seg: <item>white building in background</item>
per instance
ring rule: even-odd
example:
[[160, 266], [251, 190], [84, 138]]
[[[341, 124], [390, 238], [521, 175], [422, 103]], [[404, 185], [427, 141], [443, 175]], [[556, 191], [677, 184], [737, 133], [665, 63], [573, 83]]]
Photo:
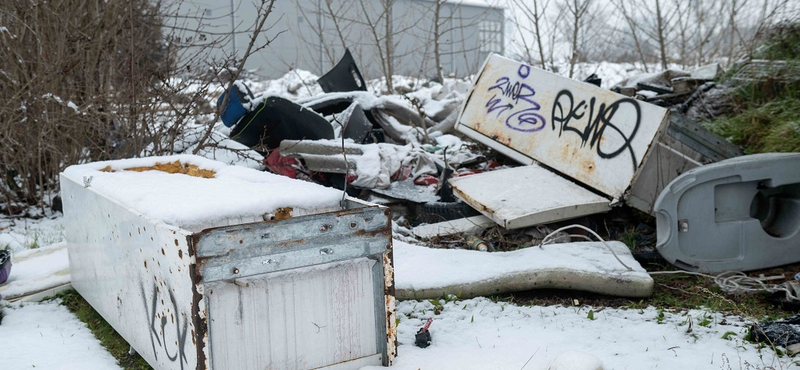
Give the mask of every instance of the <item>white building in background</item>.
[[[387, 33], [390, 37], [393, 74], [428, 78], [436, 76], [434, 51], [436, 0], [276, 0], [255, 46], [261, 47], [248, 58], [245, 68], [267, 78], [278, 77], [293, 69], [304, 69], [320, 75], [329, 70], [343, 55], [345, 47], [349, 48], [365, 79], [383, 77], [381, 57], [386, 55]], [[239, 61], [244, 55], [256, 24], [258, 0], [234, 0], [224, 1], [202, 0], [175, 0], [172, 10], [173, 16], [166, 20], [173, 28], [167, 32], [185, 43], [211, 45], [201, 62], [218, 64], [234, 55]], [[484, 0], [450, 0], [441, 5], [439, 12], [439, 42], [442, 68], [445, 75], [464, 76], [476, 73], [489, 53], [504, 53], [504, 8], [490, 5]], [[189, 52], [181, 55], [181, 61], [187, 61], [193, 53]], [[386, 22], [388, 18], [390, 22], [387, 32]]]

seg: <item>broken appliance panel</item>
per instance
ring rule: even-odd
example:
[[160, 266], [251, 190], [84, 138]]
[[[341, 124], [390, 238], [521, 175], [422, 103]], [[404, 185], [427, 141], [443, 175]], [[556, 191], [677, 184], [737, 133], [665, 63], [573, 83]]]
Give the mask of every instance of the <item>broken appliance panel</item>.
[[[528, 188], [504, 199], [507, 204], [526, 204], [525, 217], [513, 214], [495, 221], [508, 227], [532, 226], [532, 222], [547, 223], [580, 216], [607, 211], [612, 203], [622, 200], [651, 154], [653, 145], [666, 128], [668, 113], [666, 109], [605, 90], [593, 85], [558, 76], [531, 66], [492, 54], [486, 61], [472, 90], [465, 103], [456, 129], [468, 136], [524, 164], [540, 163], [549, 168], [546, 182], [541, 176], [515, 185]], [[486, 197], [468, 189], [462, 189], [460, 183], [466, 184], [467, 180], [455, 179], [450, 181], [460, 198], [489, 217], [495, 219], [500, 215], [501, 204], [488, 204], [479, 200]], [[549, 179], [563, 176], [563, 183], [577, 183], [587, 189], [581, 189], [594, 197], [578, 197], [565, 190], [575, 188]], [[570, 212], [553, 212], [553, 197], [540, 194], [559, 194], [558, 205]], [[503, 184], [502, 187], [510, 187], [516, 180]], [[599, 207], [598, 198], [604, 205]]]
[[652, 143], [666, 122], [667, 110], [663, 108], [614, 93], [589, 84], [563, 77], [493, 54], [487, 60], [464, 106], [456, 129], [524, 164], [539, 162], [612, 198], [620, 199], [644, 161]]
[[[317, 209], [292, 207], [291, 198], [278, 209], [261, 209], [258, 217], [220, 212], [219, 219], [201, 223], [182, 223], [182, 218], [217, 204], [214, 198], [253, 204], [254, 194], [240, 191], [242, 187], [263, 186], [265, 181], [298, 181], [266, 173], [222, 164], [194, 156], [161, 157], [170, 162], [176, 159], [204, 166], [211, 162], [217, 163], [217, 175], [227, 174], [226, 178], [204, 178], [194, 184], [213, 189], [207, 196], [193, 188], [189, 193], [199, 195], [189, 205], [175, 200], [166, 211], [177, 216], [168, 222], [136, 206], [148, 203], [148, 193], [181, 192], [172, 181], [188, 175], [168, 174], [157, 184], [136, 181], [138, 174], [128, 171], [104, 172], [101, 166], [118, 167], [118, 161], [70, 167], [61, 176], [67, 237], [73, 286], [154, 369], [355, 369], [370, 365], [389, 365], [394, 357], [396, 344], [390, 216], [386, 208], [348, 199], [344, 209], [330, 193]], [[135, 200], [120, 200], [109, 188], [142, 193]], [[270, 191], [266, 199], [281, 198], [281, 192]], [[220, 186], [231, 191], [215, 195]]]

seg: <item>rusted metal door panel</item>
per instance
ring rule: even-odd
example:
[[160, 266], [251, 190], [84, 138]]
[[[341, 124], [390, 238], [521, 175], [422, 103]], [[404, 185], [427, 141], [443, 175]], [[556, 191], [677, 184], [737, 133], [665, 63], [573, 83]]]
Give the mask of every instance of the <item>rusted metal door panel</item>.
[[496, 55], [491, 55], [487, 60], [466, 102], [457, 126], [458, 130], [522, 163], [529, 164], [538, 161], [600, 192], [616, 199], [621, 199], [648, 153], [649, 148], [666, 121], [667, 110], [663, 108], [604, 90], [595, 86], [566, 78]]
[[450, 183], [456, 195], [468, 204], [505, 228], [512, 229], [559, 221], [610, 210], [610, 201], [536, 164], [450, 179]]

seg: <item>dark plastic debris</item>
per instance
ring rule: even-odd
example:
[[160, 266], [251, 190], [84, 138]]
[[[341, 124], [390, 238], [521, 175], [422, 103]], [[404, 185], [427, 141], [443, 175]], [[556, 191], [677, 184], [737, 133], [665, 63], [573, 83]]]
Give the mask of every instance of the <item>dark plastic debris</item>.
[[755, 342], [766, 342], [772, 345], [786, 347], [790, 346], [794, 344], [800, 343], [800, 315], [798, 315], [787, 319], [750, 325], [750, 339]]
[[415, 336], [415, 345], [421, 348], [427, 348], [431, 344], [432, 338], [429, 330], [428, 330], [434, 318], [429, 318], [426, 323], [423, 327], [419, 329]]
[[323, 76], [319, 78], [318, 83], [326, 93], [335, 92], [362, 91], [367, 91], [366, 84], [360, 72], [357, 67], [354, 59], [347, 48], [343, 57], [334, 67]]
[[584, 80], [584, 82], [585, 82], [601, 87], [602, 79], [597, 76], [597, 75], [593, 73]]
[[329, 122], [318, 114], [287, 99], [273, 96], [266, 98], [262, 103], [253, 108], [234, 126], [230, 134], [230, 138], [250, 148], [260, 144], [271, 150], [279, 147], [282, 140], [303, 140], [334, 139], [333, 130]]
[[368, 118], [364, 112], [357, 103], [355, 108], [344, 125], [344, 129], [342, 136], [347, 139], [351, 139], [356, 143], [363, 143], [369, 135], [373, 128], [373, 123]]
[[0, 284], [5, 283], [9, 277], [12, 264], [11, 261], [11, 253], [7, 250], [0, 250]]

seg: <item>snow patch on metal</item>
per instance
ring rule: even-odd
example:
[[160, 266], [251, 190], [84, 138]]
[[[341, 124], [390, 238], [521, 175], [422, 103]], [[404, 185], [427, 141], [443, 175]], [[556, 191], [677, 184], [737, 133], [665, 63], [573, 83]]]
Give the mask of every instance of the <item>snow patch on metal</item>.
[[532, 165], [493, 171], [451, 179], [450, 182], [456, 195], [474, 208], [505, 228], [512, 229], [565, 220], [610, 210], [609, 200], [591, 192], [564, 178], [538, 165]]
[[613, 198], [620, 199], [641, 166], [650, 146], [668, 116], [666, 109], [601, 89], [596, 86], [566, 78], [496, 55], [491, 55], [487, 60], [465, 104], [456, 129], [522, 163], [529, 164], [538, 161], [572, 178]]
[[[151, 220], [162, 222], [194, 232], [211, 227], [262, 221], [264, 216], [281, 208], [293, 208], [292, 216], [338, 210], [342, 191], [307, 182], [299, 181], [282, 176], [246, 168], [226, 165], [222, 163], [193, 155], [176, 155], [171, 156], [125, 159], [70, 166], [61, 175], [126, 207], [136, 211]], [[186, 165], [193, 165], [202, 170], [213, 171], [213, 179], [155, 171], [136, 172], [127, 170], [133, 167], [153, 167], [161, 163], [172, 163], [177, 161]]]

